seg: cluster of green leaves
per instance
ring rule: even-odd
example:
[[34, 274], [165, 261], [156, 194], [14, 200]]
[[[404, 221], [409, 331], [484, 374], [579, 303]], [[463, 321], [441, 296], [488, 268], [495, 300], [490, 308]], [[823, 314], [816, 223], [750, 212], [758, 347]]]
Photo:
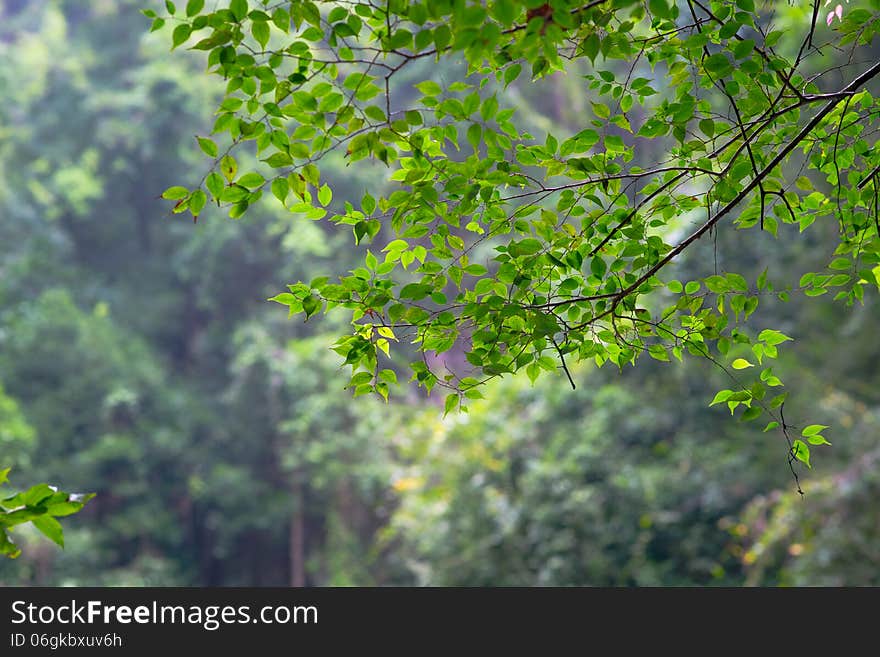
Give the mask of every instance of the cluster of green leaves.
[[[627, 366], [646, 354], [661, 361], [690, 354], [736, 370], [748, 349], [760, 360], [775, 357], [778, 340], [766, 341], [743, 325], [764, 297], [786, 300], [794, 290], [813, 297], [832, 290], [848, 304], [863, 300], [865, 287], [880, 285], [880, 206], [876, 199], [880, 152], [871, 141], [880, 103], [867, 88], [880, 66], [845, 65], [837, 83], [815, 72], [825, 42], [849, 49], [855, 63], [880, 31], [877, 0], [852, 11], [821, 35], [809, 7], [786, 9], [802, 13], [802, 31], [775, 29], [772, 4], [744, 0], [664, 0], [437, 2], [233, 2], [210, 11], [196, 1], [179, 10], [169, 1], [165, 17], [147, 11], [155, 30], [173, 21], [172, 43], [206, 51], [209, 71], [227, 81], [211, 137], [198, 140], [215, 165], [199, 186], [167, 189], [175, 211], [200, 215], [210, 198], [238, 219], [268, 190], [293, 213], [351, 228], [355, 242], [378, 245], [349, 274], [296, 283], [272, 299], [306, 318], [337, 308], [348, 309], [354, 328], [334, 345], [352, 371], [349, 384], [356, 394], [375, 392], [386, 398], [396, 375], [390, 365], [390, 341], [411, 342], [424, 356], [410, 364], [411, 379], [426, 388], [447, 388], [446, 411], [481, 396], [479, 387], [489, 379], [524, 370], [531, 379], [580, 361]], [[840, 223], [840, 242], [825, 270], [804, 275], [796, 285], [715, 272], [684, 283], [663, 276], [678, 257], [729, 219], [740, 229], [756, 227], [777, 238], [786, 223], [804, 230], [822, 218]], [[574, 135], [536, 138], [517, 125], [514, 108], [501, 105], [500, 92], [519, 80], [533, 82], [589, 61], [584, 83], [593, 115]], [[319, 165], [337, 149], [351, 164], [368, 157], [388, 165], [388, 191], [336, 203]], [[782, 382], [766, 368], [758, 381], [742, 381], [724, 400], [747, 421], [767, 414], [788, 440], [790, 457], [809, 465], [809, 447], [793, 440], [780, 411], [784, 395], [764, 402], [766, 390]], [[429, 78], [400, 81], [402, 73], [423, 58], [466, 61], [466, 72], [450, 84]], [[261, 162], [256, 170], [242, 170], [233, 152], [250, 141]], [[464, 352], [469, 370], [435, 366], [450, 351]], [[647, 142], [661, 154], [647, 167], [635, 153]], [[399, 101], [408, 88], [418, 92], [414, 103]], [[475, 258], [482, 248], [494, 248], [494, 257]]]
[[[30, 523], [44, 535], [60, 546], [64, 546], [63, 528], [57, 518], [77, 513], [95, 495], [91, 494], [72, 494], [59, 491], [54, 487], [44, 483], [33, 486], [25, 491], [0, 499], [0, 554], [10, 558], [17, 558], [21, 552], [8, 533], [16, 526]], [[0, 486], [7, 484], [10, 468], [0, 470]]]

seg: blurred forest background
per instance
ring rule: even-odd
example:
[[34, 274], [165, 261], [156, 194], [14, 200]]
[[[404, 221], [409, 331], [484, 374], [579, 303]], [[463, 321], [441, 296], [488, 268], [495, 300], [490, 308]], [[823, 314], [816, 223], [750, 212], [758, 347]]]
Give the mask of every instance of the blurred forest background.
[[[849, 310], [824, 298], [765, 304], [755, 318], [794, 336], [777, 366], [791, 392], [785, 416], [795, 424], [805, 404], [826, 424], [833, 447], [815, 452], [813, 469], [802, 476], [806, 499], [798, 498], [780, 437], [734, 420], [720, 407], [707, 407], [715, 391], [730, 384], [723, 373], [701, 363], [644, 363], [633, 371], [578, 369], [576, 392], [561, 375], [532, 385], [523, 377], [493, 384], [467, 414], [445, 417], [435, 401], [404, 387], [391, 402], [349, 396], [338, 356], [329, 350], [334, 320], [289, 321], [280, 307], [265, 301], [287, 282], [344, 269], [357, 258], [351, 235], [288, 213], [271, 199], [239, 221], [206, 212], [196, 225], [157, 199], [166, 186], [198, 181], [206, 166], [194, 136], [208, 134], [219, 89], [203, 72], [201, 55], [170, 54], [168, 33], [146, 34], [150, 24], [139, 12], [150, 0], [0, 0], [0, 460], [20, 487], [48, 480], [68, 490], [97, 492], [97, 498], [65, 524], [66, 550], [24, 530], [16, 533], [25, 555], [0, 562], [0, 585], [673, 585], [880, 584], [880, 349], [877, 298]], [[681, 280], [715, 266], [757, 276], [769, 262], [790, 281], [826, 261], [834, 242], [834, 224], [803, 237], [781, 229], [779, 238], [724, 226], [678, 267]], [[587, 80], [574, 71], [534, 84], [513, 85], [505, 99], [534, 134], [578, 132], [589, 97]], [[382, 172], [367, 165], [348, 168], [338, 159], [334, 205], [380, 185]], [[418, 75], [449, 79], [462, 73], [425, 61]]]

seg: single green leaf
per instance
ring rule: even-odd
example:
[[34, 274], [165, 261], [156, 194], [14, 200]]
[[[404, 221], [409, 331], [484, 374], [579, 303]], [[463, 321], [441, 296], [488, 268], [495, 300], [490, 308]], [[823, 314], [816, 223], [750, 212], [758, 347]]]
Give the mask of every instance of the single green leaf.
[[186, 22], [175, 27], [172, 33], [172, 49], [178, 47], [189, 39], [193, 28]]
[[238, 168], [236, 160], [230, 155], [226, 155], [221, 159], [220, 168], [222, 173], [228, 182], [232, 182], [237, 172]]
[[745, 422], [753, 420], [760, 416], [763, 412], [763, 410], [760, 406], [756, 405], [757, 406], [752, 406], [746, 409], [740, 419]]
[[672, 18], [672, 13], [670, 7], [666, 0], [649, 0], [648, 5], [652, 14], [660, 18]]
[[810, 461], [810, 451], [807, 445], [801, 439], [795, 439], [792, 444], [791, 453], [793, 457], [802, 462], [809, 468], [811, 468]]
[[197, 137], [198, 144], [203, 152], [210, 157], [216, 157], [218, 154], [218, 148], [215, 142], [208, 138], [201, 137]]
[[268, 22], [264, 20], [260, 21], [254, 20], [256, 21], [252, 21], [251, 29], [252, 35], [256, 41], [260, 44], [261, 47], [265, 49], [270, 39], [270, 28]]
[[255, 172], [250, 172], [242, 175], [235, 183], [241, 186], [251, 189], [262, 187], [265, 183], [265, 178], [261, 175]]
[[522, 70], [522, 66], [518, 63], [514, 63], [508, 67], [505, 71], [504, 76], [504, 81], [505, 87], [509, 86], [510, 84], [518, 78]]
[[322, 185], [318, 192], [318, 199], [321, 205], [325, 206], [329, 205], [331, 201], [333, 196], [332, 190], [326, 183]]
[[710, 119], [703, 119], [699, 121], [699, 127], [702, 132], [709, 138], [713, 137], [715, 133], [715, 122]]
[[455, 409], [458, 404], [460, 399], [458, 393], [452, 393], [446, 396], [444, 406], [444, 416], [450, 412]]
[[656, 360], [668, 362], [670, 360], [667, 352], [665, 348], [661, 345], [654, 344], [649, 346], [648, 351], [650, 356]]
[[732, 66], [727, 56], [722, 53], [716, 53], [706, 58], [703, 62], [704, 67], [706, 71], [713, 75], [716, 80], [727, 77], [733, 70]]
[[248, 4], [247, 0], [231, 0], [230, 3], [229, 8], [236, 21], [242, 21], [246, 16], [248, 12]]
[[482, 127], [476, 123], [472, 123], [467, 131], [467, 140], [472, 147], [475, 153], [479, 153], [479, 148], [482, 137]]
[[217, 172], [213, 171], [206, 177], [206, 186], [207, 188], [215, 199], [219, 199], [223, 191], [224, 187], [223, 179]]
[[48, 538], [63, 548], [64, 546], [63, 530], [60, 523], [54, 518], [48, 515], [44, 515], [32, 520], [32, 524], [42, 533]]
[[180, 186], [172, 186], [165, 190], [162, 194], [162, 198], [169, 200], [178, 200], [186, 198], [189, 194], [189, 190], [187, 188]]
[[202, 189], [198, 189], [193, 192], [189, 202], [189, 209], [193, 216], [197, 217], [205, 206], [207, 202], [207, 195]]
[[439, 95], [442, 91], [441, 86], [432, 80], [425, 80], [414, 85], [424, 96], [434, 96]]
[[187, 17], [191, 17], [195, 16], [200, 13], [204, 6], [206, 0], [188, 0], [186, 7], [186, 13]]
[[284, 205], [289, 192], [289, 185], [286, 178], [280, 177], [272, 181], [271, 190], [274, 196]]

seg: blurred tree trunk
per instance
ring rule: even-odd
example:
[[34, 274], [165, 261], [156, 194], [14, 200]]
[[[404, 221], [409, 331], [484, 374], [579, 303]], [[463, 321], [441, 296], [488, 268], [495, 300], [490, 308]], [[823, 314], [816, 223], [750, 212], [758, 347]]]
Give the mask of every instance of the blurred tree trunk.
[[303, 487], [299, 472], [294, 472], [293, 479], [292, 497], [294, 504], [294, 509], [291, 517], [290, 534], [290, 550], [289, 554], [290, 564], [290, 584], [294, 587], [304, 587], [306, 583], [305, 562], [305, 504]]

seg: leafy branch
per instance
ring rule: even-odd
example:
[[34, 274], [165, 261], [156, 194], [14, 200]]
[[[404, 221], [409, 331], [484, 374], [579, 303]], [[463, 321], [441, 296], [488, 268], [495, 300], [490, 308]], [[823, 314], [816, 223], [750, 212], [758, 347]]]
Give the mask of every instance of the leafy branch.
[[[743, 349], [759, 360], [776, 357], [776, 346], [751, 333], [746, 323], [764, 297], [819, 296], [835, 290], [835, 299], [852, 305], [878, 284], [880, 248], [875, 187], [880, 151], [870, 144], [880, 106], [869, 90], [880, 64], [856, 65], [880, 30], [879, 17], [859, 7], [817, 25], [818, 2], [804, 8], [802, 30], [775, 28], [771, 4], [745, 0], [687, 1], [680, 4], [666, 0], [537, 3], [513, 0], [446, 4], [427, 2], [261, 3], [233, 0], [226, 6], [204, 12], [204, 2], [188, 2], [184, 18], [170, 2], [167, 17], [147, 11], [155, 30], [174, 19], [174, 48], [203, 33], [191, 48], [207, 52], [209, 71], [227, 81], [212, 137], [199, 142], [216, 166], [196, 189], [174, 186], [163, 195], [197, 218], [209, 196], [238, 219], [269, 190], [291, 212], [353, 231], [355, 245], [372, 244], [361, 267], [342, 275], [294, 283], [271, 299], [308, 319], [324, 310], [347, 309], [353, 329], [333, 346], [352, 370], [349, 385], [356, 395], [374, 393], [386, 398], [402, 367], [393, 361], [391, 347], [415, 357], [408, 367], [411, 380], [429, 390], [447, 388], [446, 410], [480, 397], [479, 386], [489, 379], [523, 371], [533, 381], [544, 372], [562, 370], [574, 387], [575, 363], [633, 365], [641, 356], [743, 361]], [[828, 214], [842, 225], [827, 271], [811, 272], [778, 289], [765, 276], [753, 285], [742, 274], [713, 272], [688, 282], [662, 280], [702, 238], [731, 218], [738, 229], [756, 228], [779, 240], [781, 223], [803, 231]], [[524, 83], [537, 84], [556, 71], [581, 71], [591, 114], [572, 135], [536, 138], [517, 124], [508, 91]], [[365, 191], [358, 207], [351, 199], [334, 201], [333, 182], [322, 180], [321, 158], [344, 146], [347, 164], [373, 159], [388, 167], [384, 189]], [[789, 456], [809, 466], [810, 450], [781, 419], [782, 394], [764, 404], [768, 381], [759, 378], [726, 399], [748, 421], [769, 413], [787, 441]], [[467, 73], [448, 85], [436, 81], [434, 68], [454, 65], [457, 57], [466, 63]], [[830, 67], [821, 58], [821, 48], [848, 49], [846, 65]], [[244, 172], [234, 154], [250, 142], [260, 164]], [[666, 155], [642, 156], [645, 142]], [[682, 224], [698, 225], [680, 238]]]
[[[14, 559], [21, 554], [21, 550], [11, 539], [10, 532], [14, 527], [30, 523], [45, 536], [58, 545], [64, 547], [63, 529], [57, 518], [74, 514], [80, 511], [89, 500], [93, 498], [95, 494], [73, 494], [59, 491], [54, 487], [44, 483], [33, 486], [25, 491], [0, 499], [0, 554]], [[0, 470], [0, 486], [8, 483], [8, 475], [10, 468]]]

